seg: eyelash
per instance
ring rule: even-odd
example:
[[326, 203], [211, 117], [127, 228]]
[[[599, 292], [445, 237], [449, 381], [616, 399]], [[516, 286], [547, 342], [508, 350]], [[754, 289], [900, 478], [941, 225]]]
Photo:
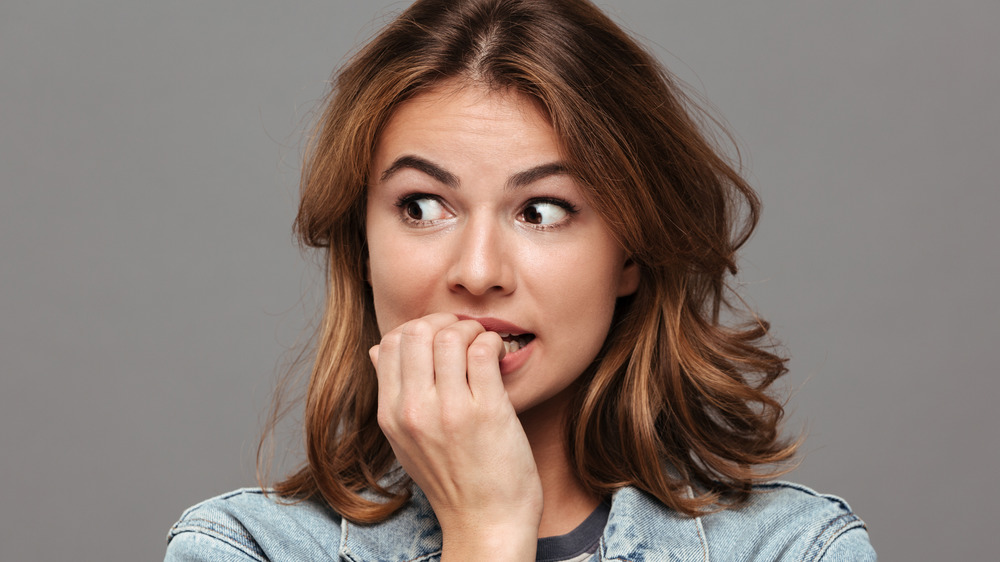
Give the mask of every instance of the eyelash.
[[[399, 197], [394, 205], [399, 209], [400, 220], [405, 223], [413, 225], [426, 226], [436, 222], [432, 220], [419, 220], [408, 217], [405, 210], [410, 203], [424, 199], [431, 199], [436, 201], [444, 206], [441, 198], [435, 195], [426, 193], [414, 193], [405, 195]], [[571, 217], [579, 212], [579, 208], [566, 200], [550, 197], [536, 197], [525, 202], [517, 216], [522, 216], [524, 209], [534, 204], [543, 203], [555, 205], [561, 208], [567, 212], [569, 217]], [[533, 228], [540, 230], [549, 230], [559, 228], [566, 225], [566, 220], [557, 224], [547, 225], [540, 225], [528, 224]]]
[[542, 203], [551, 204], [562, 208], [567, 214], [566, 220], [554, 224], [546, 225], [539, 225], [527, 223], [533, 228], [540, 230], [548, 230], [557, 229], [567, 225], [574, 215], [579, 212], [579, 208], [566, 200], [550, 197], [537, 197], [529, 200], [523, 205], [519, 216], [522, 216], [526, 208], [535, 204]]

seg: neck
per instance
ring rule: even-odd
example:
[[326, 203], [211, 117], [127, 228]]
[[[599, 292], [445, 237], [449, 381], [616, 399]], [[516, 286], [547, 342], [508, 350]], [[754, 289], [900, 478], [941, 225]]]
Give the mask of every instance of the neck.
[[600, 498], [593, 496], [585, 489], [570, 465], [565, 422], [570, 393], [565, 391], [541, 405], [519, 415], [522, 424], [532, 449], [543, 490], [543, 510], [538, 534], [538, 538], [561, 535], [570, 532], [586, 519], [599, 504]]

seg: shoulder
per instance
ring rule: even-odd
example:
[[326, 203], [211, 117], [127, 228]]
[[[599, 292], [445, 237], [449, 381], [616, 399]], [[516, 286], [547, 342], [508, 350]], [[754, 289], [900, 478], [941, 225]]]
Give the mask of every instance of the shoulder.
[[806, 487], [784, 482], [775, 482], [756, 486], [747, 502], [695, 518], [685, 516], [671, 509], [652, 496], [632, 487], [622, 488], [614, 494], [608, 522], [600, 547], [601, 560], [654, 560], [657, 553], [670, 553], [671, 560], [770, 562], [792, 561], [835, 562], [874, 561], [875, 557], [864, 524], [841, 498], [817, 493]]
[[804, 486], [787, 482], [775, 482], [755, 486], [747, 502], [729, 509], [700, 517], [713, 559], [766, 560], [865, 561], [876, 559], [864, 523], [840, 497], [818, 493]]
[[262, 561], [274, 559], [308, 559], [337, 558], [341, 534], [341, 518], [321, 502], [303, 501], [293, 503], [257, 488], [246, 488], [215, 497], [189, 508], [171, 528], [167, 536], [168, 546], [165, 561], [192, 560], [229, 560]]

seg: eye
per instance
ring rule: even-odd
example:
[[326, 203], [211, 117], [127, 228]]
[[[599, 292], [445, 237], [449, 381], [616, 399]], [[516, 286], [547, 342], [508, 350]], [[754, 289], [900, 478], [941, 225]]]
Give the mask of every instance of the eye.
[[576, 212], [576, 209], [569, 203], [565, 201], [553, 199], [536, 199], [529, 202], [524, 208], [521, 213], [522, 220], [529, 224], [539, 226], [555, 226], [565, 221], [568, 216]]
[[445, 218], [448, 213], [442, 202], [437, 197], [425, 194], [413, 194], [401, 198], [396, 204], [401, 210], [402, 219], [406, 221], [415, 222], [431, 222]]

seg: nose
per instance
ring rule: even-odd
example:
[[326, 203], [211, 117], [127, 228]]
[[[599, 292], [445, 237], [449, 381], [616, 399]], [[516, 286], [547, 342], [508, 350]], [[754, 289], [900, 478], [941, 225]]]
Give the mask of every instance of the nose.
[[503, 227], [490, 217], [480, 216], [471, 218], [453, 234], [454, 238], [453, 254], [448, 275], [448, 283], [451, 290], [478, 296], [509, 294], [515, 287], [515, 275], [509, 255], [510, 247], [505, 242], [507, 235]]

